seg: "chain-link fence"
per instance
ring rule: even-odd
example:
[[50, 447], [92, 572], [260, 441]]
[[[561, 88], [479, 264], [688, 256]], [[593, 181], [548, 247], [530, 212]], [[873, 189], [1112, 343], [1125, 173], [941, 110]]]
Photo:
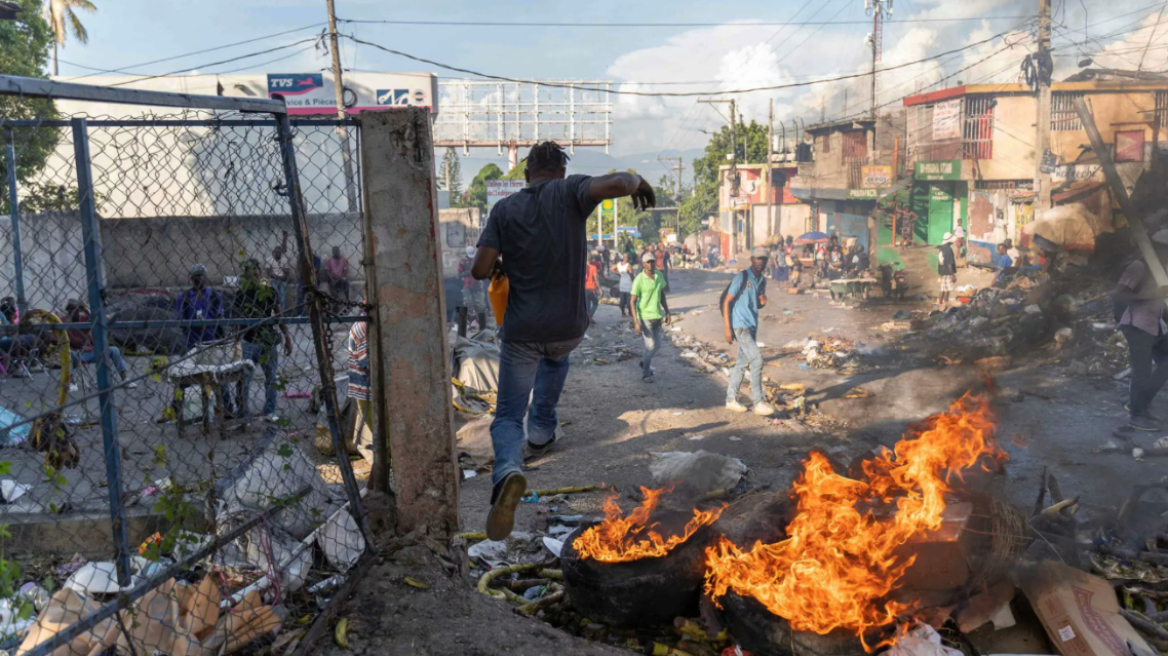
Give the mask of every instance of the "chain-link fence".
[[263, 640], [277, 653], [290, 653], [366, 550], [361, 504], [350, 458], [361, 452], [370, 458], [359, 400], [369, 392], [361, 370], [364, 347], [363, 286], [357, 127], [337, 120], [290, 120], [281, 112], [265, 115], [185, 110], [178, 114], [117, 119], [18, 114], [0, 118], [6, 150], [0, 240], [0, 520], [0, 648], [30, 654], [95, 653], [114, 646], [120, 654], [233, 653]]

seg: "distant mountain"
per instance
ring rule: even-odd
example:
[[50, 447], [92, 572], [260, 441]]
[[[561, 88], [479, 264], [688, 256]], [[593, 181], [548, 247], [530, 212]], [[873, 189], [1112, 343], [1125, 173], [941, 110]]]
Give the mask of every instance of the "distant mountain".
[[[603, 174], [613, 170], [622, 171], [632, 169], [654, 182], [667, 173], [672, 177], [677, 174], [672, 170], [666, 171], [666, 166], [673, 166], [658, 161], [657, 157], [682, 157], [684, 166], [683, 175], [684, 183], [688, 186], [692, 179], [692, 161], [703, 154], [704, 150], [700, 148], [684, 150], [669, 150], [658, 153], [644, 153], [621, 155], [605, 154], [601, 148], [589, 147], [579, 147], [569, 163], [569, 172], [593, 175]], [[486, 161], [480, 158], [489, 157], [493, 152], [488, 149], [471, 150], [475, 160], [463, 160], [462, 173], [464, 184], [468, 183], [489, 160], [505, 171], [507, 167], [506, 157], [491, 157]], [[435, 157], [436, 165], [440, 167], [442, 154], [438, 152]], [[521, 150], [521, 156], [526, 153]]]

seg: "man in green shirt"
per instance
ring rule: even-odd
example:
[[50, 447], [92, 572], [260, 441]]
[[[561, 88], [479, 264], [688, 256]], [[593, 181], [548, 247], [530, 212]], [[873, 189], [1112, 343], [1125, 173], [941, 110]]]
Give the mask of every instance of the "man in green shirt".
[[633, 310], [633, 326], [643, 337], [645, 345], [645, 353], [641, 363], [643, 371], [643, 382], [650, 383], [654, 382], [651, 364], [652, 359], [660, 347], [662, 336], [662, 323], [668, 324], [671, 318], [666, 299], [666, 281], [664, 276], [656, 270], [656, 257], [652, 251], [648, 251], [642, 257], [643, 270], [635, 279], [630, 293]]

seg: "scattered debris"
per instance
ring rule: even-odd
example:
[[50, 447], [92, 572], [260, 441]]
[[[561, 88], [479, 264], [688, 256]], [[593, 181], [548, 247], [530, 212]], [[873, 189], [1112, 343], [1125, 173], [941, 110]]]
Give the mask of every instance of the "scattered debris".
[[742, 460], [700, 450], [696, 452], [658, 452], [650, 453], [649, 470], [656, 486], [684, 485], [692, 488], [695, 493], [706, 494], [716, 491], [735, 491], [741, 486], [749, 470]]

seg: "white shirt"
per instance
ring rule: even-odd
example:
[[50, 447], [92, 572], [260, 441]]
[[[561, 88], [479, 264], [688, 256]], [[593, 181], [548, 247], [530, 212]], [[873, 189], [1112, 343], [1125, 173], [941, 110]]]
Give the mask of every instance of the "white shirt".
[[284, 281], [288, 279], [289, 265], [287, 257], [277, 261], [274, 257], [269, 256], [266, 264], [271, 276], [280, 281]]
[[631, 266], [627, 263], [622, 262], [617, 265], [617, 270], [620, 275], [619, 290], [622, 293], [627, 293], [632, 291], [633, 280], [630, 274]]

